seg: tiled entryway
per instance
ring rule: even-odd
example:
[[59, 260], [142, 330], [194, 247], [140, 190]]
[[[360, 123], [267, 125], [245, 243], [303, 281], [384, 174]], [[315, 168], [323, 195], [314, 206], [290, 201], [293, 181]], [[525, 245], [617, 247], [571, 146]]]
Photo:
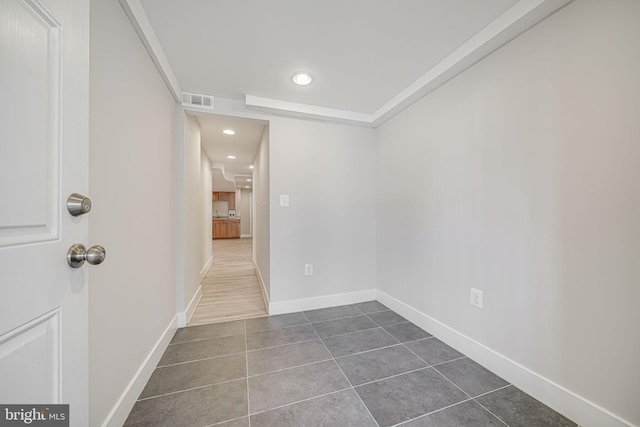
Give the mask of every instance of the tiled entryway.
[[126, 422], [125, 426], [184, 426], [193, 427], [218, 425], [222, 427], [349, 426], [523, 426], [572, 426], [576, 424], [542, 404], [376, 301], [298, 313], [184, 328], [178, 330]]

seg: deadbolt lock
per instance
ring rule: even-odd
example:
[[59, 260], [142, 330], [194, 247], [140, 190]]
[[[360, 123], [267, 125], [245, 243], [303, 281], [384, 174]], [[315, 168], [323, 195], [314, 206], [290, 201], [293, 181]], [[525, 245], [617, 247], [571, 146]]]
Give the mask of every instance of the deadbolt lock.
[[91, 210], [92, 204], [89, 198], [84, 196], [77, 193], [72, 193], [69, 197], [67, 201], [67, 206], [69, 213], [73, 216], [78, 216], [87, 213]]

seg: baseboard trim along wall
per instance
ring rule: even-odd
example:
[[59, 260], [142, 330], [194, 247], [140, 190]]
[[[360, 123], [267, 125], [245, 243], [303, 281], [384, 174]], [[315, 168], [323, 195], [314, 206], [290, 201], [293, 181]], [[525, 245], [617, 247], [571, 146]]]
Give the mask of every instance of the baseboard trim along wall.
[[637, 427], [607, 410], [544, 377], [450, 327], [395, 298], [379, 290], [376, 293], [376, 299], [391, 309], [430, 333], [437, 338], [464, 354], [543, 403], [566, 416], [583, 427], [597, 427], [601, 426], [616, 427]]
[[177, 313], [177, 327], [180, 328], [185, 327], [191, 319], [202, 297], [202, 285], [199, 285], [194, 295], [185, 310]]
[[211, 267], [213, 263], [213, 256], [211, 256], [208, 260], [207, 262], [200, 272], [200, 281], [202, 281], [208, 272]]
[[253, 262], [256, 273], [257, 278], [262, 290], [263, 301], [267, 310], [267, 315], [271, 314], [270, 309], [269, 295], [268, 294], [266, 288], [260, 269], [257, 264], [255, 260]]
[[184, 325], [179, 325], [179, 327], [186, 326], [193, 316], [198, 305], [203, 295], [202, 286], [203, 285], [199, 285], [196, 292], [193, 297], [186, 309], [185, 314], [185, 319], [186, 321]]
[[178, 315], [176, 315], [167, 327], [158, 340], [133, 377], [112, 409], [102, 424], [102, 427], [121, 427], [126, 420], [138, 397], [146, 385], [161, 357], [165, 351], [174, 335], [178, 327]]
[[336, 294], [307, 298], [269, 303], [269, 315], [291, 313], [296, 312], [330, 307], [348, 304], [352, 304], [374, 300], [376, 299], [376, 289], [357, 291], [353, 292]]

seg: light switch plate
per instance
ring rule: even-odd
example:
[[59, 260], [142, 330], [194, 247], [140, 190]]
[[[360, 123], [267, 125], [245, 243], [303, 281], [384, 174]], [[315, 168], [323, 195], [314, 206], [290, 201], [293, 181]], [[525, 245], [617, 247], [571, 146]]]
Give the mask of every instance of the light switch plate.
[[289, 207], [289, 195], [281, 195], [280, 198], [280, 206], [283, 207]]

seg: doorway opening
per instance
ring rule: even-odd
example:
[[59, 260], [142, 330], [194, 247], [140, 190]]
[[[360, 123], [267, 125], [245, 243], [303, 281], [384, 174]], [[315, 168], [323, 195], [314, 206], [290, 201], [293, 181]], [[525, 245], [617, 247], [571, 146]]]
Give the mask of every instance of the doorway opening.
[[[267, 121], [210, 114], [199, 114], [195, 116], [200, 128], [200, 140], [202, 152], [209, 159], [211, 166], [211, 215], [207, 220], [211, 223], [209, 236], [211, 247], [211, 265], [201, 282], [201, 298], [188, 325], [220, 322], [268, 315], [268, 288], [263, 279], [268, 272], [268, 241], [268, 148], [269, 126]], [[260, 200], [261, 209], [256, 209], [256, 200]]]

